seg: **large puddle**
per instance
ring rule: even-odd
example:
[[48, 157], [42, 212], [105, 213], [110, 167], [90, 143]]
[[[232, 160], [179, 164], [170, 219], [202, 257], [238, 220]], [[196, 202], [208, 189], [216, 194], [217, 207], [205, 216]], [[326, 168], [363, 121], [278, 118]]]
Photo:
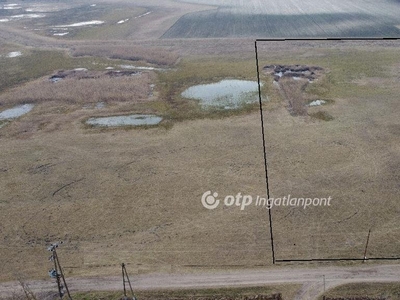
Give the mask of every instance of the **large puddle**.
[[134, 114], [133, 115], [105, 117], [91, 118], [86, 121], [87, 124], [95, 126], [108, 127], [130, 126], [134, 126], [157, 125], [162, 121], [162, 117], [154, 115], [150, 115]]
[[0, 120], [5, 120], [14, 119], [19, 117], [27, 113], [33, 109], [34, 105], [32, 104], [23, 104], [25, 105], [21, 105], [11, 108], [12, 109], [7, 109], [1, 112], [0, 113]]
[[185, 90], [181, 95], [186, 98], [200, 100], [200, 104], [204, 107], [217, 107], [227, 109], [235, 109], [245, 104], [257, 102], [259, 100], [258, 95], [258, 84], [256, 81], [234, 80], [223, 80], [216, 83], [193, 86]]
[[61, 25], [53, 26], [56, 28], [76, 27], [79, 27], [93, 25], [101, 25], [105, 23], [104, 21], [96, 20], [91, 20], [93, 21], [80, 22], [71, 24]]

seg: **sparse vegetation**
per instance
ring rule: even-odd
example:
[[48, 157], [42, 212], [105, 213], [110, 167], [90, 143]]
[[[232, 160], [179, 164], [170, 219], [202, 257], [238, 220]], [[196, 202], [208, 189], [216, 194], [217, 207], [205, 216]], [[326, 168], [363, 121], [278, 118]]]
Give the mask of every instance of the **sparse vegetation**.
[[134, 61], [144, 61], [151, 64], [161, 65], [165, 65], [170, 66], [176, 63], [178, 56], [176, 53], [167, 51], [157, 48], [148, 48], [137, 46], [120, 46], [116, 47], [113, 45], [103, 45], [99, 46], [78, 46], [73, 48], [72, 55], [77, 57], [81, 56], [85, 56], [104, 57], [114, 59], [120, 59]]
[[329, 112], [323, 111], [319, 111], [314, 113], [309, 113], [309, 115], [313, 118], [314, 118], [325, 121], [330, 121], [334, 119], [335, 118], [328, 113]]
[[[135, 292], [138, 299], [149, 300], [167, 300], [171, 299], [180, 300], [216, 300], [221, 299], [244, 300], [252, 300], [256, 299], [263, 300], [279, 300], [279, 294], [281, 294], [282, 299], [292, 299], [300, 286], [296, 285], [274, 285], [276, 286], [229, 288], [202, 289], [172, 290], [148, 291], [139, 291]], [[74, 299], [81, 300], [116, 300], [121, 298], [121, 292], [107, 292], [99, 293], [93, 292], [91, 293], [80, 293], [74, 294]]]
[[116, 77], [109, 77], [106, 72], [91, 72], [92, 78], [78, 78], [88, 72], [82, 71], [77, 71], [73, 77], [63, 79], [57, 82], [53, 82], [47, 77], [28, 83], [21, 87], [15, 88], [1, 95], [0, 100], [1, 104], [11, 105], [25, 103], [42, 103], [49, 102], [51, 103], [58, 102], [62, 105], [68, 105], [78, 104], [82, 105], [90, 103], [105, 102], [109, 103], [128, 102], [132, 104], [139, 102], [148, 100], [150, 92], [150, 85], [154, 78], [154, 74], [148, 71], [135, 75]]
[[[216, 191], [221, 197], [239, 192], [254, 196], [265, 195], [264, 165], [258, 103], [246, 105], [237, 110], [202, 109], [196, 101], [182, 98], [181, 92], [192, 85], [215, 82], [226, 78], [256, 80], [253, 39], [166, 39], [175, 34], [189, 37], [218, 34], [233, 37], [250, 34], [282, 33], [295, 35], [337, 32], [337, 25], [349, 35], [353, 34], [352, 22], [361, 27], [360, 36], [389, 28], [388, 33], [398, 32], [391, 23], [398, 18], [398, 10], [393, 10], [391, 18], [370, 30], [369, 19], [357, 14], [349, 20], [349, 14], [315, 15], [268, 15], [268, 20], [257, 10], [257, 16], [224, 15], [220, 9], [174, 1], [146, 0], [146, 8], [112, 3], [122, 9], [112, 12], [109, 5], [75, 2], [54, 2], [72, 9], [46, 13], [48, 17], [6, 22], [0, 26], [0, 52], [0, 102], [2, 110], [20, 103], [36, 103], [31, 112], [17, 119], [0, 122], [0, 221], [0, 281], [13, 280], [15, 271], [22, 272], [29, 278], [47, 279], [46, 244], [60, 239], [64, 241], [63, 258], [66, 276], [121, 276], [117, 267], [121, 260], [129, 263], [132, 274], [188, 272], [201, 272], [203, 268], [220, 269], [267, 267], [272, 266], [268, 225], [265, 209], [251, 206], [245, 211], [221, 207], [212, 211], [205, 210], [199, 200], [206, 190]], [[368, 257], [391, 256], [399, 250], [398, 152], [400, 73], [399, 42], [288, 42], [260, 44], [260, 66], [272, 64], [301, 64], [323, 67], [325, 76], [304, 87], [289, 83], [281, 89], [292, 102], [296, 116], [288, 114], [284, 95], [274, 84], [270, 75], [261, 73], [265, 132], [271, 196], [316, 197], [333, 197], [332, 208], [307, 210], [277, 207], [273, 212], [276, 255], [279, 259], [306, 258], [362, 257], [366, 234], [372, 226]], [[153, 113], [165, 117], [161, 126], [140, 130], [92, 128], [84, 123], [90, 117], [132, 113]], [[68, 37], [50, 38], [54, 26], [100, 17], [106, 21], [105, 26], [78, 28]], [[106, 67], [119, 71], [124, 63], [167, 69], [163, 71], [144, 70], [140, 76], [108, 77]], [[293, 297], [298, 286], [245, 290], [250, 293], [273, 293], [283, 291], [284, 299]], [[73, 73], [73, 68], [88, 68], [87, 75], [67, 76], [55, 84], [48, 79], [62, 70]], [[119, 293], [92, 293], [76, 295], [77, 299], [115, 299]], [[234, 291], [193, 292], [189, 297], [207, 297], [219, 293], [237, 296]], [[190, 293], [162, 291], [151, 299], [186, 296]], [[304, 105], [314, 99], [328, 99], [329, 105], [304, 109]], [[120, 25], [114, 22], [151, 10], [151, 14]], [[10, 59], [5, 56], [11, 51], [22, 51], [22, 56]], [[342, 1], [343, 7], [360, 7], [358, 2]], [[219, 23], [201, 23], [222, 16]], [[245, 8], [261, 2], [243, 1]], [[292, 7], [282, 0], [276, 8]], [[274, 27], [279, 19], [286, 26]], [[96, 108], [97, 102], [104, 102], [105, 107]], [[146, 299], [146, 292], [141, 291], [140, 298]], [[382, 285], [376, 289], [393, 288]], [[307, 0], [298, 5], [311, 4]], [[204, 10], [195, 15], [189, 13]]]
[[[372, 299], [386, 299], [391, 300], [400, 299], [400, 283], [353, 283], [336, 287], [323, 294], [328, 298], [333, 299]], [[319, 300], [323, 300], [323, 296], [319, 296]]]

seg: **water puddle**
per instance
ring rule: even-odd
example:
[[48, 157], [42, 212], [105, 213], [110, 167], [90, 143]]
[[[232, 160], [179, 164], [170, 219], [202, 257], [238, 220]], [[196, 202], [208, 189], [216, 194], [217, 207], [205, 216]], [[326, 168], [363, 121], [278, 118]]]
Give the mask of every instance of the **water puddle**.
[[87, 104], [82, 107], [82, 108], [86, 110], [93, 109], [102, 109], [106, 107], [106, 103], [104, 102], [98, 102], [93, 105], [94, 104]]
[[256, 81], [236, 80], [223, 80], [217, 83], [216, 83], [193, 86], [185, 90], [181, 95], [186, 98], [200, 100], [200, 104], [204, 107], [218, 107], [226, 109], [235, 109], [245, 104], [257, 102], [259, 100], [258, 95], [258, 84]]
[[21, 9], [22, 7], [18, 4], [13, 3], [11, 4], [4, 4], [4, 7], [3, 5], [2, 9], [7, 10]]
[[123, 69], [129, 69], [146, 70], [151, 70], [160, 71], [164, 71], [167, 70], [162, 68], [148, 67], [140, 66], [128, 65], [121, 65], [119, 66]]
[[134, 126], [157, 125], [162, 121], [162, 117], [154, 115], [150, 115], [132, 114], [134, 115], [119, 116], [103, 117], [93, 118], [89, 118], [86, 122], [87, 124], [95, 126], [106, 127]]
[[151, 13], [153, 12], [150, 11], [148, 12], [147, 12], [141, 15], [135, 17], [135, 19], [143, 17], [150, 14]]
[[69, 27], [79, 27], [91, 25], [101, 25], [105, 23], [104, 21], [95, 20], [91, 20], [93, 21], [82, 22], [65, 25], [63, 25], [53, 26], [57, 28], [60, 27], [64, 28]]
[[52, 35], [57, 36], [64, 36], [70, 33], [68, 32], [63, 32], [59, 33], [55, 33]]
[[128, 20], [129, 22], [129, 18], [126, 19], [122, 20], [121, 20], [116, 23], [118, 24], [122, 24], [127, 22]]
[[34, 105], [32, 104], [26, 104], [22, 105], [19, 105], [14, 107], [10, 109], [7, 109], [1, 112], [0, 113], [0, 120], [8, 120], [17, 118], [29, 112], [33, 109]]
[[21, 56], [23, 54], [19, 51], [15, 51], [13, 52], [9, 52], [6, 56], [9, 58], [13, 58]]
[[18, 20], [25, 19], [36, 18], [40, 18], [45, 17], [45, 14], [21, 14], [17, 15], [9, 16], [6, 18], [0, 19], [0, 22], [6, 22]]
[[326, 101], [322, 100], [315, 100], [311, 102], [307, 105], [311, 107], [314, 106], [320, 106], [326, 104]]

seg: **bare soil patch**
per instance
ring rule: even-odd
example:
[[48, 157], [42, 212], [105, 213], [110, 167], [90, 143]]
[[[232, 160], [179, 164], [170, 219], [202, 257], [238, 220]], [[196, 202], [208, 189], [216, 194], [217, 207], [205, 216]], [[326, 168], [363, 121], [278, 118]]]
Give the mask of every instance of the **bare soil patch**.
[[[287, 108], [291, 115], [296, 116], [305, 116], [308, 114], [307, 107], [308, 102], [305, 95], [306, 88], [310, 83], [323, 78], [325, 72], [323, 68], [317, 66], [295, 65], [281, 65], [268, 65], [262, 68], [264, 73], [270, 75], [274, 78], [274, 82], [279, 89], [283, 97], [287, 103]], [[309, 94], [308, 98], [310, 98]]]

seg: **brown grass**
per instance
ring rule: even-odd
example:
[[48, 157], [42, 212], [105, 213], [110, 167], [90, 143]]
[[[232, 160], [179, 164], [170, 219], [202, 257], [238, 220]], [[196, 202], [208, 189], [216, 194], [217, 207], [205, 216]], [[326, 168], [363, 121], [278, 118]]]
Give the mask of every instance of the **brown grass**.
[[[400, 282], [394, 282], [392, 283], [353, 283], [339, 286], [332, 289], [324, 293], [326, 300], [331, 299], [329, 300], [358, 299], [362, 300], [375, 299], [386, 299], [391, 300], [400, 299]], [[323, 300], [323, 296], [319, 296], [317, 300]]]
[[303, 94], [304, 89], [307, 83], [303, 80], [299, 80], [297, 81], [290, 78], [282, 78], [279, 82], [280, 87], [285, 98], [287, 102], [289, 112], [294, 116], [305, 116], [307, 113], [306, 101], [305, 100]]
[[[183, 269], [250, 267], [272, 265], [266, 209], [254, 207], [241, 211], [234, 207], [209, 211], [203, 208], [200, 202], [201, 195], [208, 190], [217, 191], [221, 197], [240, 192], [252, 195], [265, 195], [264, 165], [258, 112], [224, 119], [184, 121], [170, 129], [94, 131], [84, 130], [79, 113], [49, 113], [52, 122], [68, 117], [70, 122], [51, 131], [41, 130], [27, 134], [31, 125], [40, 126], [38, 119], [47, 108], [38, 105], [31, 113], [0, 129], [0, 152], [3, 158], [0, 162], [0, 218], [2, 222], [0, 256], [0, 280], [11, 280], [13, 270], [23, 270], [28, 277], [47, 277], [47, 244], [60, 239], [66, 241], [59, 254], [67, 276], [119, 274], [119, 265], [122, 261], [130, 264], [132, 274], [153, 271], [171, 271]], [[363, 88], [349, 84], [339, 86], [344, 90], [351, 89], [356, 96], [342, 93], [344, 99], [329, 96], [336, 101], [323, 109], [336, 118], [330, 122], [310, 122], [310, 118], [292, 118], [282, 103], [273, 110], [266, 110], [265, 122], [271, 197], [281, 197], [290, 194], [294, 197], [333, 197], [333, 207], [309, 209], [278, 208], [273, 211], [275, 242], [278, 258], [297, 258], [362, 257], [368, 231], [373, 223], [368, 256], [391, 256], [398, 252], [399, 230], [398, 174], [399, 166], [398, 85], [389, 86], [378, 94], [358, 94]], [[60, 99], [53, 110], [64, 108]], [[344, 50], [340, 55], [340, 61], [347, 58]], [[29, 93], [25, 92], [20, 100], [26, 99]]]
[[75, 76], [66, 78], [56, 83], [50, 81], [48, 77], [42, 78], [11, 90], [5, 93], [0, 96], [0, 103], [3, 105], [10, 105], [26, 103], [61, 102], [64, 104], [83, 104], [100, 102], [100, 101], [109, 103], [114, 102], [138, 102], [147, 100], [150, 92], [150, 84], [154, 79], [154, 74], [150, 72], [146, 72], [132, 76], [110, 77], [105, 75], [105, 72], [91, 72], [95, 78], [81, 78], [87, 72], [77, 72]]
[[78, 46], [72, 49], [72, 55], [76, 57], [79, 56], [90, 56], [105, 57], [113, 59], [119, 59], [135, 61], [144, 61], [151, 64], [160, 65], [170, 66], [176, 63], [179, 57], [175, 52], [165, 50], [160, 48], [154, 47], [128, 46], [103, 46]]

